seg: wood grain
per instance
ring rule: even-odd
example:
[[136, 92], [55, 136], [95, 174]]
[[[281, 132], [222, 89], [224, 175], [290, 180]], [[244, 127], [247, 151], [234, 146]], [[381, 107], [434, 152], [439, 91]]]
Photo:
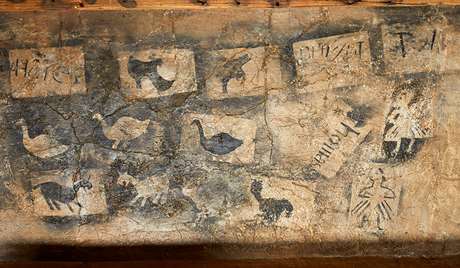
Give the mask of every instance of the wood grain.
[[48, 10], [111, 10], [148, 9], [200, 9], [223, 8], [287, 8], [310, 7], [339, 6], [404, 6], [427, 5], [460, 5], [460, 0], [0, 0], [0, 11], [18, 12], [25, 11]]

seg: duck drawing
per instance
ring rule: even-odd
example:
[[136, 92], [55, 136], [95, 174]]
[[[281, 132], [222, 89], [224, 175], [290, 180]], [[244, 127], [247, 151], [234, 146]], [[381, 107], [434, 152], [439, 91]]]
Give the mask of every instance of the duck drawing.
[[142, 121], [129, 117], [124, 116], [120, 118], [111, 126], [108, 125], [101, 114], [97, 113], [92, 118], [98, 120], [101, 124], [104, 135], [109, 139], [113, 141], [112, 149], [118, 148], [118, 145], [123, 141], [127, 141], [132, 140], [138, 137], [147, 132], [147, 128], [151, 120], [149, 119]]
[[160, 59], [154, 59], [150, 61], [146, 62], [139, 60], [135, 59], [131, 54], [128, 61], [128, 72], [131, 77], [135, 80], [137, 89], [142, 89], [141, 83], [143, 78], [146, 77], [150, 80], [157, 90], [161, 92], [168, 90], [176, 80], [168, 80], [163, 78], [158, 72], [158, 67], [164, 62]]
[[24, 119], [20, 119], [16, 124], [17, 126], [21, 127], [22, 131], [22, 138], [25, 149], [33, 155], [43, 159], [50, 158], [56, 156], [65, 152], [69, 149], [69, 145], [64, 145], [53, 139], [50, 135], [44, 134], [39, 135], [33, 138], [30, 137], [28, 127]]
[[213, 154], [220, 155], [224, 155], [229, 153], [233, 151], [243, 144], [243, 141], [239, 139], [233, 137], [227, 133], [222, 132], [215, 135], [209, 138], [205, 137], [203, 128], [201, 123], [198, 119], [194, 119], [191, 124], [195, 124], [197, 126], [199, 133], [201, 146], [207, 151]]

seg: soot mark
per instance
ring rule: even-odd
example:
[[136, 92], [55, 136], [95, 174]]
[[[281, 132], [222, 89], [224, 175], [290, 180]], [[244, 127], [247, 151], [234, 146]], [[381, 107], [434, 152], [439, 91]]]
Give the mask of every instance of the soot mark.
[[401, 138], [400, 142], [394, 141], [383, 141], [383, 149], [385, 154], [387, 158], [397, 160], [402, 162], [413, 158], [416, 154], [421, 148], [425, 141], [425, 139], [421, 139]]
[[137, 2], [134, 0], [118, 0], [119, 4], [124, 7], [127, 8], [133, 8], [137, 7]]
[[214, 154], [220, 155], [224, 155], [229, 153], [233, 151], [243, 144], [243, 141], [239, 139], [233, 137], [227, 133], [219, 133], [209, 138], [205, 137], [201, 122], [196, 119], [191, 122], [196, 125], [198, 129], [200, 137], [200, 144], [205, 150]]
[[76, 200], [77, 193], [81, 188], [90, 189], [92, 188], [92, 184], [87, 180], [80, 180], [70, 187], [63, 186], [55, 182], [47, 182], [33, 186], [34, 190], [35, 189], [39, 188], [46, 202], [51, 210], [61, 210], [59, 203], [65, 204], [69, 209], [72, 213], [74, 211], [71, 205], [72, 202], [78, 206], [82, 207], [80, 203]]
[[222, 85], [223, 93], [228, 93], [228, 91], [227, 87], [230, 80], [235, 79], [240, 80], [245, 79], [245, 73], [243, 69], [242, 68], [246, 63], [250, 61], [250, 58], [248, 54], [244, 54], [239, 57], [235, 59], [232, 59], [226, 62], [223, 66], [223, 70], [221, 76], [221, 81]]
[[429, 110], [425, 115], [424, 113], [427, 109], [431, 109], [431, 97], [425, 96], [424, 91], [425, 86], [416, 81], [412, 83], [403, 85], [394, 91], [392, 97], [392, 104], [389, 112], [386, 117], [383, 135], [383, 151], [388, 159], [396, 160], [401, 162], [413, 158], [423, 145], [425, 140], [431, 137], [429, 122], [431, 120]]
[[166, 91], [171, 87], [175, 80], [167, 80], [162, 77], [158, 72], [158, 68], [162, 63], [162, 59], [154, 59], [148, 62], [145, 62], [135, 59], [130, 55], [128, 63], [128, 70], [129, 74], [136, 82], [136, 86], [139, 90], [141, 88], [141, 84], [142, 78], [147, 77], [152, 83], [158, 91]]
[[196, 0], [196, 3], [203, 5], [203, 6], [208, 4], [208, 1], [206, 0]]
[[253, 180], [251, 186], [251, 192], [259, 204], [259, 209], [262, 213], [263, 220], [269, 224], [278, 221], [281, 216], [285, 213], [286, 217], [290, 217], [293, 211], [293, 207], [289, 200], [285, 199], [263, 198], [261, 193], [263, 188], [262, 182], [257, 180]]
[[361, 106], [354, 106], [352, 107], [352, 111], [347, 112], [347, 116], [355, 122], [355, 127], [362, 127], [366, 122], [372, 112], [372, 108], [368, 106], [364, 105], [359, 105]]

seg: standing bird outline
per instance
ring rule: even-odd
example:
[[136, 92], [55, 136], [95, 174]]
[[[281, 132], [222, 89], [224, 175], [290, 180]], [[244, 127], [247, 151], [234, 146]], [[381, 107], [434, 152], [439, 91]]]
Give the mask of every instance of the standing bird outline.
[[117, 149], [119, 144], [123, 141], [127, 141], [132, 140], [138, 137], [147, 132], [147, 129], [151, 119], [141, 121], [134, 118], [124, 116], [120, 118], [111, 126], [108, 125], [101, 114], [97, 113], [92, 118], [97, 120], [101, 123], [103, 132], [105, 136], [109, 139], [113, 141], [112, 149]]
[[69, 146], [60, 143], [52, 138], [53, 135], [42, 134], [37, 136], [33, 138], [30, 137], [28, 127], [24, 119], [20, 119], [16, 124], [17, 126], [21, 127], [23, 138], [22, 137], [24, 148], [33, 155], [43, 159], [50, 158], [56, 156], [65, 152], [69, 149]]

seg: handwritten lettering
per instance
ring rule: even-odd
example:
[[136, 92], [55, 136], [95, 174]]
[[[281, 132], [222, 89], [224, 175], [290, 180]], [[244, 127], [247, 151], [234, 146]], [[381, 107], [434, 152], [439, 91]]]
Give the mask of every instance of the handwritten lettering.
[[324, 142], [318, 152], [314, 156], [312, 161], [311, 166], [312, 167], [320, 168], [323, 164], [327, 162], [327, 161], [335, 151], [339, 149], [342, 141], [342, 139], [346, 138], [350, 135], [355, 134], [353, 135], [359, 136], [361, 133], [354, 129], [347, 124], [343, 122], [340, 123], [342, 129], [335, 129], [333, 134], [328, 137], [326, 142]]
[[9, 65], [11, 89], [12, 89], [11, 95], [15, 98], [25, 98], [42, 96], [69, 95], [79, 93], [86, 93], [85, 73], [84, 64], [84, 57], [82, 49], [78, 47], [61, 47], [59, 48], [23, 49], [11, 50], [9, 53]]
[[48, 63], [45, 61], [36, 58], [31, 60], [27, 59], [21, 59], [17, 58], [10, 66], [10, 73], [19, 78], [19, 77], [27, 79], [32, 80], [53, 81], [57, 83], [61, 84], [67, 81], [74, 84], [78, 84], [81, 82], [83, 74], [80, 70], [73, 70], [72, 67], [66, 66], [57, 62], [53, 63]]
[[351, 57], [355, 57], [361, 60], [363, 49], [363, 41], [355, 41], [357, 42], [352, 42], [338, 43], [334, 42], [328, 43], [319, 43], [306, 46], [300, 49], [303, 59], [323, 59], [327, 61], [335, 61], [338, 59], [347, 59]]

